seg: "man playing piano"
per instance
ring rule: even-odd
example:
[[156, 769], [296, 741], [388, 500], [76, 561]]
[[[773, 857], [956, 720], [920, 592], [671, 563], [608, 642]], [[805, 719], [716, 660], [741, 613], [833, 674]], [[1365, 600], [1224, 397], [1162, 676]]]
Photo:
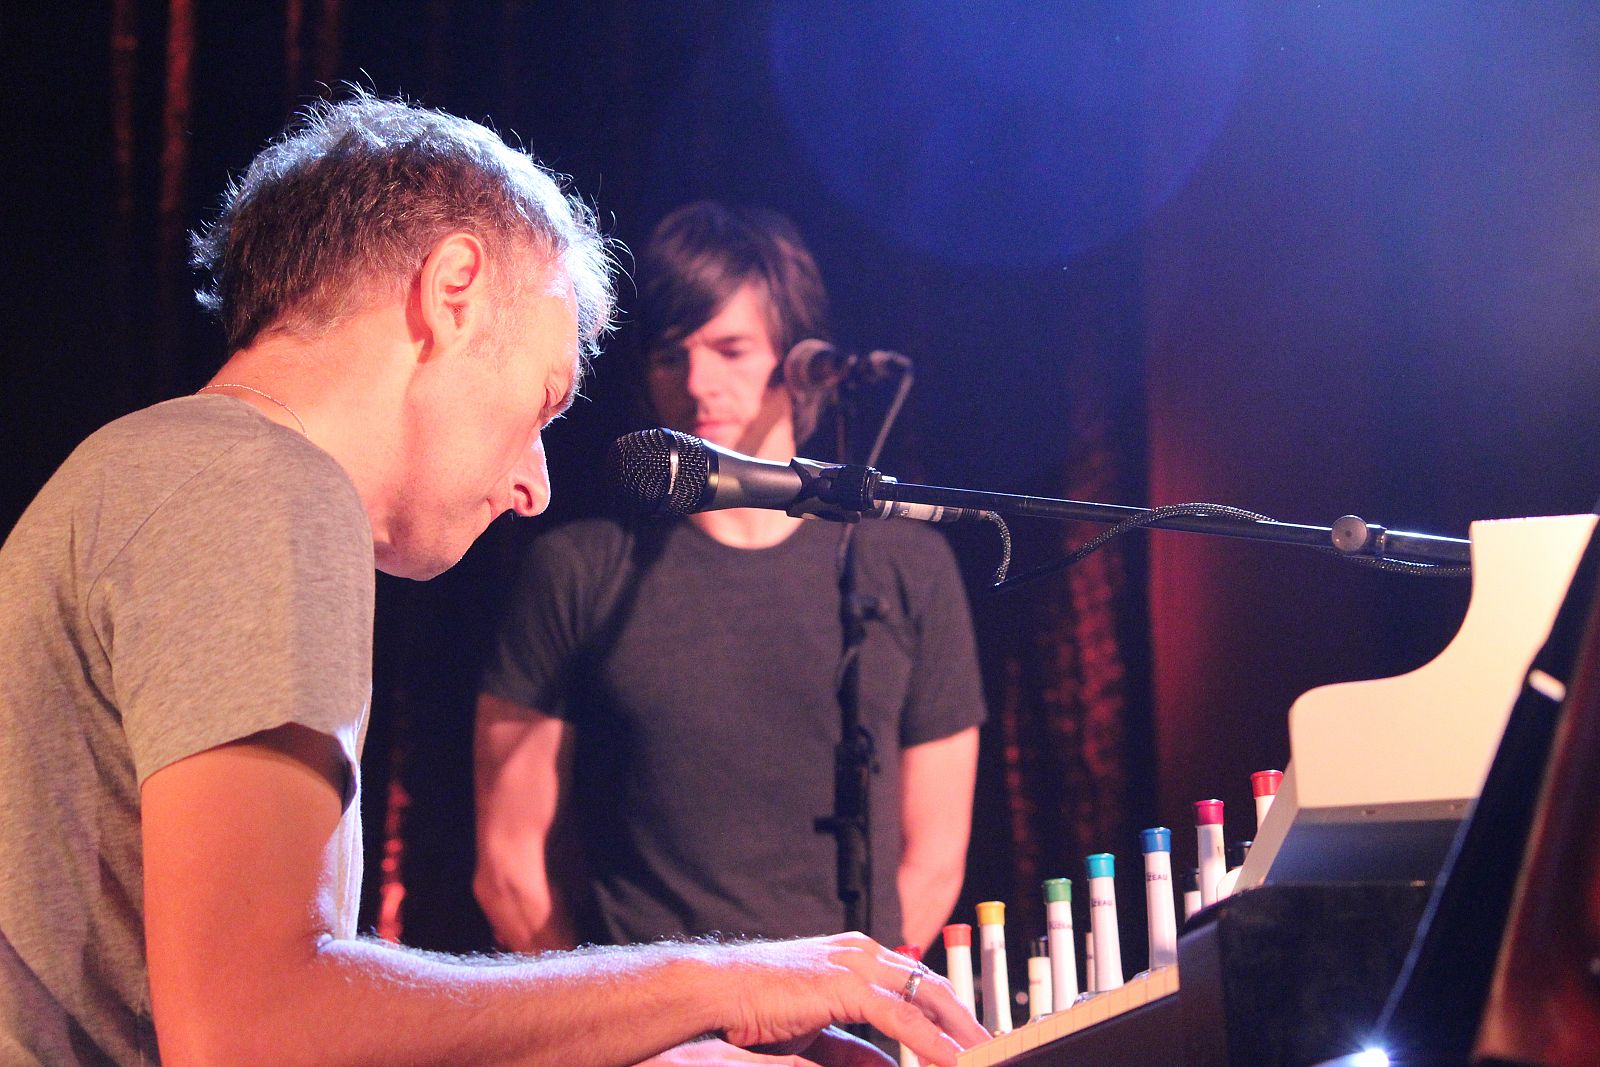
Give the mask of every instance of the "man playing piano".
[[[450, 567], [500, 511], [537, 515], [550, 497], [539, 431], [565, 410], [610, 312], [610, 266], [590, 216], [529, 159], [477, 124], [360, 94], [339, 105], [320, 106], [256, 158], [197, 247], [232, 354], [205, 389], [119, 419], [84, 442], [41, 492], [0, 549], [0, 1062], [28, 1064], [546, 1063], [573, 1066], [634, 1063], [708, 1032], [742, 1047], [777, 1041], [827, 1059], [871, 1056], [839, 1035], [810, 1037], [831, 1021], [866, 1019], [942, 1063], [984, 1035], [940, 981], [862, 936], [720, 947], [688, 944], [465, 962], [354, 937], [359, 871], [359, 753], [368, 708], [373, 569], [424, 580]], [[714, 1043], [700, 1057], [754, 1055]]]

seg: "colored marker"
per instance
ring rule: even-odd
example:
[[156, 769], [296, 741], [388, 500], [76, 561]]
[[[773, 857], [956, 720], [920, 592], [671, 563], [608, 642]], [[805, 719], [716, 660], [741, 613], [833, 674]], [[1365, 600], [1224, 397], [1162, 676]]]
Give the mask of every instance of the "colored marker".
[[1223, 835], [1224, 805], [1221, 800], [1213, 799], [1195, 802], [1198, 854], [1199, 888], [1203, 907], [1215, 903], [1217, 884], [1226, 871], [1225, 853]]
[[1257, 823], [1257, 837], [1275, 798], [1280, 789], [1283, 778], [1283, 772], [1278, 770], [1263, 770], [1251, 774], [1251, 783], [1255, 806]]
[[1008, 1032], [1012, 1029], [1011, 998], [1006, 959], [1004, 919], [1005, 903], [997, 901], [988, 901], [977, 904], [980, 945], [980, 960], [983, 995], [983, 1023], [994, 1034]]
[[1118, 927], [1114, 877], [1115, 867], [1114, 855], [1101, 852], [1087, 857], [1089, 880], [1091, 934], [1095, 949], [1095, 989], [1101, 993], [1120, 987], [1124, 981], [1120, 956], [1120, 937]]
[[1142, 830], [1141, 840], [1144, 857], [1148, 937], [1149, 969], [1175, 964], [1177, 959], [1177, 934], [1171, 868], [1171, 831], [1164, 826]]
[[[901, 1044], [899, 1050], [899, 1062], [902, 1067], [922, 1067], [918, 1055], [905, 1045]], [[894, 950], [900, 954], [919, 962], [923, 959], [920, 947], [912, 945], [901, 945]]]
[[1028, 962], [1029, 998], [1029, 1022], [1036, 1021], [1054, 1011], [1051, 972], [1051, 962], [1048, 950], [1048, 938], [1036, 938]]
[[950, 924], [943, 927], [943, 940], [945, 948], [947, 977], [959, 1002], [970, 1012], [976, 1011], [971, 953], [972, 930], [969, 924]]
[[1084, 935], [1085, 961], [1085, 974], [1086, 990], [1089, 994], [1098, 992], [1093, 939], [1092, 933], [1086, 931]]
[[1252, 841], [1234, 841], [1227, 846], [1226, 855], [1227, 870], [1218, 884], [1217, 899], [1220, 900], [1232, 895], [1236, 888], [1242, 867]]
[[1183, 894], [1184, 916], [1186, 921], [1203, 906], [1198, 886], [1199, 873], [1197, 869], [1191, 868], [1184, 872], [1183, 881]]
[[1046, 906], [1047, 937], [1049, 950], [1054, 1010], [1059, 1011], [1071, 1006], [1078, 994], [1078, 984], [1076, 964], [1076, 949], [1071, 906], [1071, 880], [1064, 878], [1054, 878], [1043, 882]]
[[1086, 986], [1085, 992], [1098, 993], [1099, 989], [1098, 985], [1094, 985], [1094, 935], [1084, 929], [1083, 934], [1083, 980]]

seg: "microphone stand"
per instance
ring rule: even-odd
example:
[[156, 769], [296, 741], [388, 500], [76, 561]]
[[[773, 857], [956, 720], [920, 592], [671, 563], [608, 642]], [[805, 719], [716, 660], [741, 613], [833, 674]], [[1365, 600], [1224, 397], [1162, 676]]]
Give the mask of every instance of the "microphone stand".
[[843, 909], [844, 929], [871, 933], [873, 918], [873, 879], [871, 825], [871, 776], [879, 771], [874, 735], [860, 717], [860, 656], [867, 634], [867, 623], [879, 617], [876, 598], [856, 591], [853, 526], [848, 526], [841, 540], [838, 581], [843, 639], [837, 685], [841, 732], [834, 754], [835, 785], [833, 814], [814, 819], [815, 831], [834, 835], [837, 843], [837, 873], [836, 892]]
[[[843, 640], [836, 690], [840, 711], [840, 738], [834, 753], [835, 784], [833, 813], [814, 819], [815, 832], [834, 835], [837, 846], [836, 892], [843, 909], [844, 929], [873, 934], [873, 853], [871, 827], [871, 778], [880, 771], [873, 731], [862, 722], [860, 711], [861, 686], [860, 661], [867, 635], [867, 624], [882, 617], [876, 596], [859, 593], [856, 577], [855, 524], [847, 522], [842, 531], [838, 551], [838, 589]], [[877, 459], [914, 380], [909, 361], [903, 362], [896, 392], [883, 420], [867, 461], [867, 470]], [[836, 397], [836, 436], [841, 457], [848, 448], [848, 413], [856, 410], [854, 393], [843, 386]]]

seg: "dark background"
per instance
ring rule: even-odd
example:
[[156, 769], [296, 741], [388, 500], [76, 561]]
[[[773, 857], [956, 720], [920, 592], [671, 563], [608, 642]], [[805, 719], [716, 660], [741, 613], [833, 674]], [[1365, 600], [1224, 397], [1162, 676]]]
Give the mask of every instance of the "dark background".
[[[1398, 528], [1462, 536], [1474, 519], [1588, 511], [1600, 495], [1595, 415], [1600, 373], [1600, 10], [1588, 3], [1080, 4], [1055, 14], [1034, 4], [621, 3], [116, 2], [6, 15], [9, 292], [0, 397], [0, 524], [7, 528], [75, 442], [118, 414], [200, 386], [223, 357], [220, 334], [193, 309], [182, 234], [209, 214], [225, 182], [299, 105], [345, 80], [491, 122], [562, 172], [635, 249], [661, 213], [701, 195], [772, 206], [791, 214], [812, 243], [834, 296], [838, 336], [852, 348], [895, 348], [915, 358], [918, 384], [882, 468], [906, 480], [1144, 504], [1210, 499], [1323, 526], [1347, 511]], [[1082, 874], [1084, 853], [1112, 850], [1135, 869], [1139, 826], [1173, 826], [1179, 867], [1193, 863], [1188, 802], [1214, 794], [1229, 802], [1231, 838], [1252, 831], [1247, 773], [1287, 761], [1286, 711], [1294, 696], [1319, 684], [1399, 672], [1431, 658], [1460, 624], [1466, 584], [1366, 573], [1301, 550], [1173, 533], [1135, 534], [1074, 572], [1004, 598], [979, 593], [996, 551], [988, 531], [953, 538], [973, 585], [991, 707], [963, 920], [976, 899], [1008, 900], [1017, 936], [1039, 933], [1038, 877]], [[470, 709], [475, 676], [519, 545], [545, 523], [503, 520], [454, 572], [425, 586], [382, 579], [366, 797], [374, 884], [395, 770], [411, 801], [402, 824], [405, 940], [445, 948], [483, 947], [486, 935], [471, 902]], [[558, 519], [603, 507], [595, 468], [605, 443], [639, 423], [625, 380], [634, 340], [625, 322], [576, 412], [549, 434]], [[1017, 522], [1019, 562], [1039, 562], [1099, 530]], [[1129, 971], [1144, 958], [1137, 876], [1123, 888]]]

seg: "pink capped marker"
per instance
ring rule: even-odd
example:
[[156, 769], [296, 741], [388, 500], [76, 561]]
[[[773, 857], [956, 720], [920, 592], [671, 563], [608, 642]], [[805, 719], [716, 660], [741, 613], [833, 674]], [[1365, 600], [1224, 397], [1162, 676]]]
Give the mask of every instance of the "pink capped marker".
[[1216, 799], [1195, 802], [1198, 855], [1199, 884], [1202, 906], [1208, 906], [1216, 901], [1217, 885], [1226, 872], [1224, 833], [1224, 802]]
[[1261, 827], [1280, 788], [1284, 776], [1281, 770], [1263, 770], [1251, 774], [1251, 783], [1255, 806], [1257, 823], [1257, 835], [1259, 838]]
[[943, 942], [945, 946], [947, 977], [959, 1002], [970, 1012], [976, 1012], [971, 952], [972, 930], [969, 924], [950, 924], [943, 927]]

